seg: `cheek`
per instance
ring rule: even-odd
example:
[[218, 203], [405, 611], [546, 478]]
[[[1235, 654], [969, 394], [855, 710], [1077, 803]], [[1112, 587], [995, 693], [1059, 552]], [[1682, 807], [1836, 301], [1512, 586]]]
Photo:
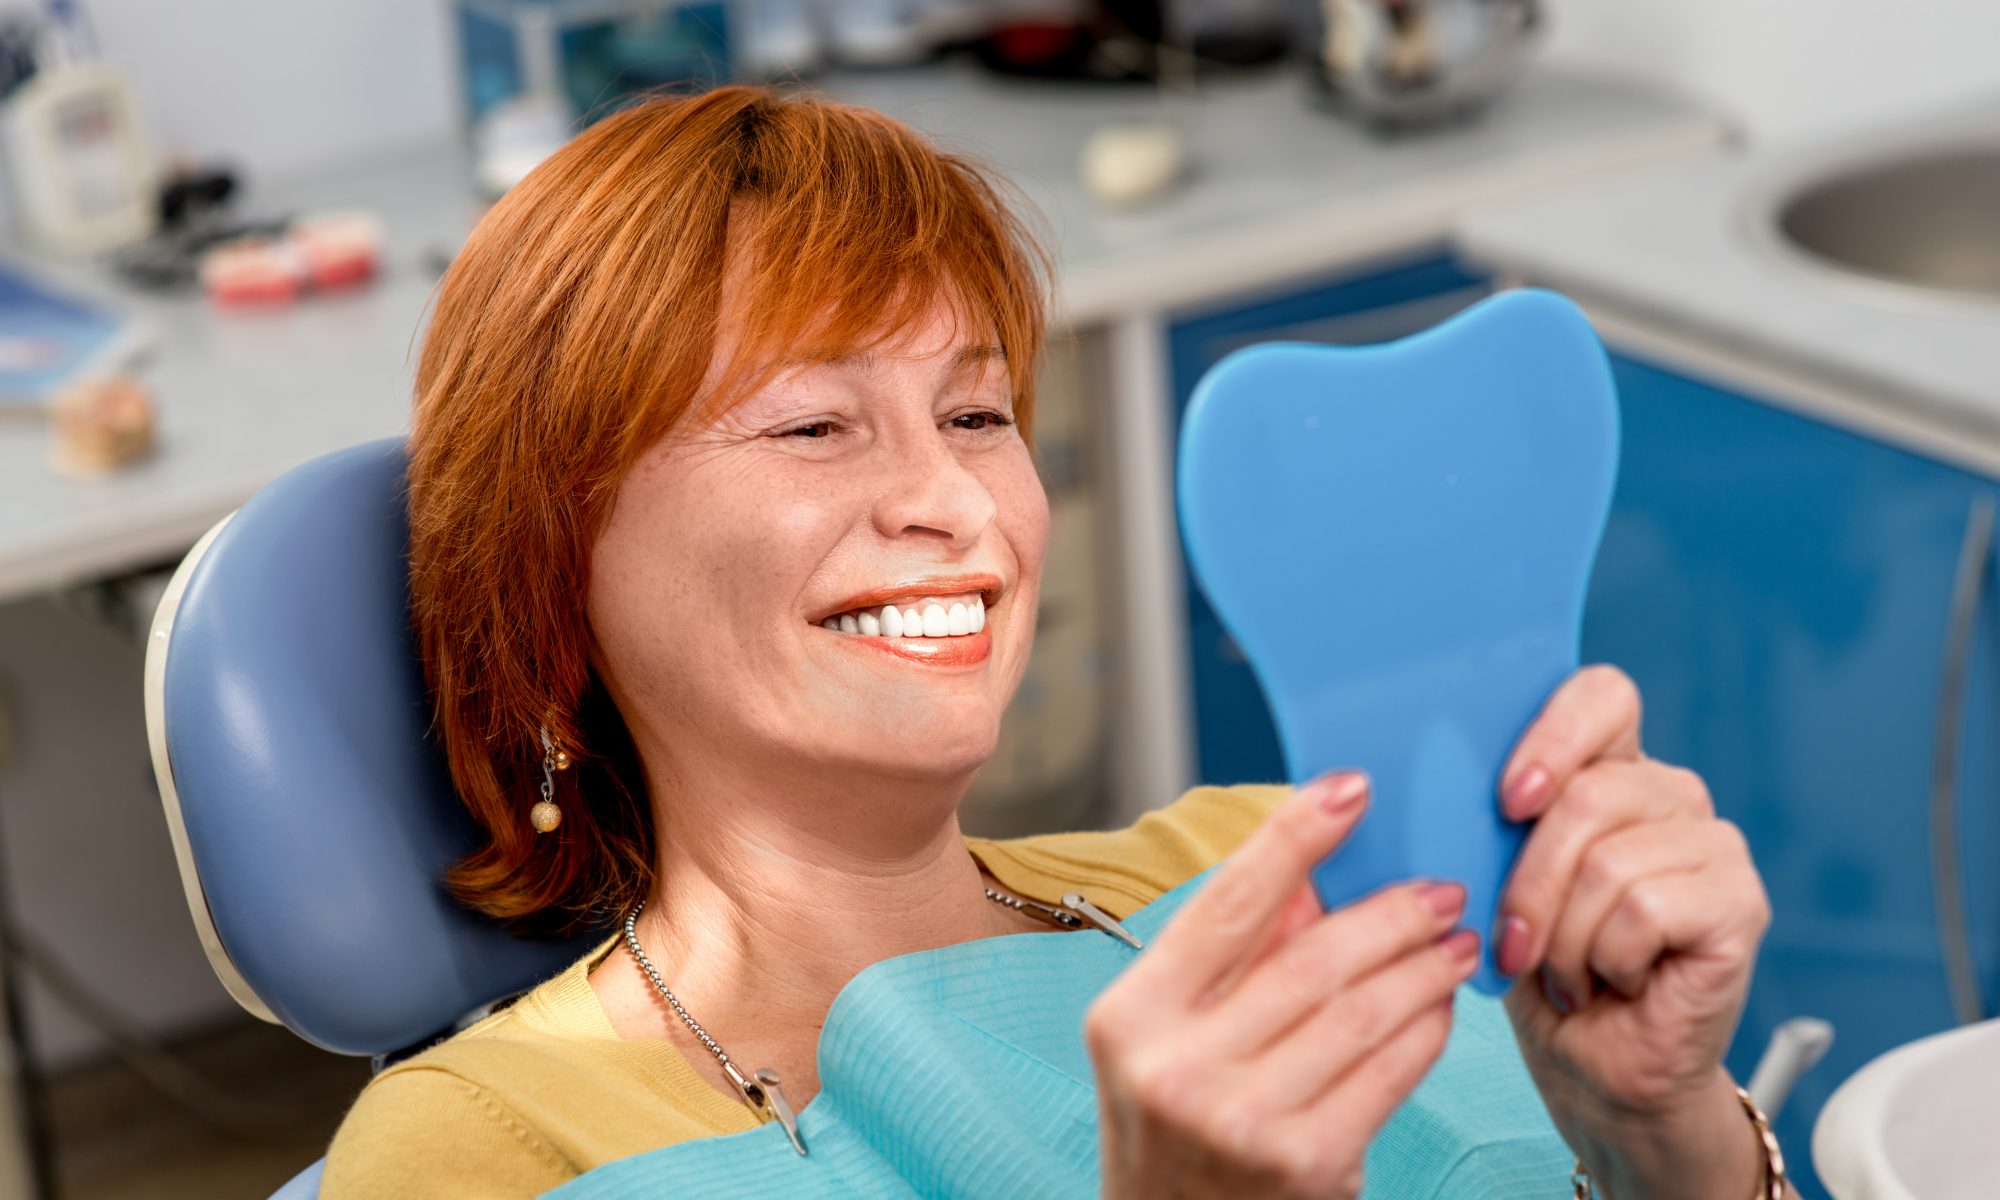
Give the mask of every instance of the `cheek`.
[[617, 689], [628, 694], [652, 692], [663, 669], [669, 669], [676, 644], [664, 631], [685, 622], [681, 615], [691, 609], [691, 591], [699, 574], [667, 570], [666, 564], [688, 562], [697, 557], [686, 527], [672, 519], [659, 491], [629, 479], [621, 486], [612, 514], [591, 552], [585, 607], [604, 670]]
[[1017, 462], [988, 483], [996, 502], [996, 523], [1015, 556], [1021, 586], [1038, 589], [1050, 528], [1049, 503], [1038, 475], [1024, 448]]
[[[589, 610], [607, 660], [624, 659], [627, 673], [645, 672], [656, 687], [670, 683], [678, 667], [682, 687], [697, 686], [685, 666], [790, 654], [782, 643], [799, 617], [799, 600], [812, 574], [838, 545], [851, 523], [851, 514], [834, 489], [793, 477], [794, 473], [694, 454], [637, 467], [621, 486], [614, 511], [593, 553]], [[732, 673], [704, 669], [699, 676], [729, 678]]]

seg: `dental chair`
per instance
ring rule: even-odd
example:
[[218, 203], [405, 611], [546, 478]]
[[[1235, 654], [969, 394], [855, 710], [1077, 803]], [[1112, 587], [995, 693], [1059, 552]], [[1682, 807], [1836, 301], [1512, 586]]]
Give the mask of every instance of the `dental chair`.
[[[173, 576], [152, 623], [145, 669], [145, 702], [154, 767], [188, 904], [209, 962], [231, 996], [247, 1010], [335, 1053], [372, 1057], [379, 1066], [413, 1053], [574, 962], [594, 940], [526, 940], [455, 904], [438, 883], [445, 866], [474, 848], [475, 827], [453, 792], [441, 751], [425, 737], [430, 715], [408, 620], [404, 446], [394, 437], [318, 457], [281, 477], [207, 532]], [[316, 1163], [277, 1193], [284, 1200], [316, 1196], [322, 1163]]]

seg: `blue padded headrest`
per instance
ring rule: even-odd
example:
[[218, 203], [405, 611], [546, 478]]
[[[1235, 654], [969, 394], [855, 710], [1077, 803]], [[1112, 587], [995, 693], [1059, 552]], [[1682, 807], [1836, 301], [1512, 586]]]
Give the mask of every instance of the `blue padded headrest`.
[[424, 1042], [475, 1009], [550, 976], [585, 952], [588, 940], [538, 941], [519, 938], [455, 903], [439, 884], [444, 868], [476, 846], [477, 829], [455, 795], [439, 751], [426, 737], [430, 713], [408, 619], [405, 454], [402, 439], [386, 439], [328, 454], [285, 474], [247, 502], [185, 567], [156, 627], [154, 653], [165, 655], [157, 697], [171, 778], [164, 790], [185, 827], [183, 869], [191, 862], [200, 886], [189, 890], [198, 926], [207, 916], [228, 962], [215, 964], [241, 1000], [243, 983], [272, 1015], [309, 1041], [342, 1054], [392, 1054]]
[[[1183, 424], [1177, 493], [1190, 566], [1216, 611], [1241, 647], [1269, 701], [1294, 783], [1339, 766], [1366, 768], [1375, 782], [1375, 801], [1352, 836], [1312, 874], [1318, 896], [1331, 908], [1398, 880], [1451, 879], [1467, 886], [1466, 925], [1488, 932], [1524, 831], [1500, 816], [1497, 780], [1511, 748], [1556, 685], [1577, 667], [1584, 594], [1611, 500], [1618, 458], [1618, 404], [1606, 356], [1583, 312], [1557, 293], [1519, 289], [1492, 297], [1436, 328], [1391, 344], [1354, 347], [1272, 343], [1233, 353], [1200, 381]], [[1494, 993], [1507, 987], [1489, 949], [1475, 985]]]

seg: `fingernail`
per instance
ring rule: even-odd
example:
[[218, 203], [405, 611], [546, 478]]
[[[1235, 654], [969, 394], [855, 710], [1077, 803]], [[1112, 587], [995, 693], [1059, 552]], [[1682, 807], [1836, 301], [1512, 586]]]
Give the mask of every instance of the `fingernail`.
[[1505, 975], [1516, 976], [1526, 968], [1530, 949], [1530, 930], [1525, 920], [1517, 915], [1508, 915], [1501, 928], [1496, 958], [1499, 970]]
[[1556, 985], [1545, 976], [1543, 982], [1546, 997], [1559, 1014], [1566, 1015], [1574, 1013], [1578, 1006], [1573, 996], [1566, 990]]
[[1511, 819], [1519, 820], [1524, 818], [1541, 799], [1550, 781], [1549, 773], [1540, 765], [1532, 765], [1519, 773], [1505, 791], [1503, 797], [1503, 813]]
[[1421, 890], [1422, 897], [1436, 917], [1442, 920], [1453, 918], [1463, 909], [1466, 899], [1466, 890], [1462, 885], [1448, 882], [1433, 882], [1425, 885]]
[[1329, 777], [1321, 792], [1318, 802], [1323, 811], [1330, 815], [1341, 815], [1359, 804], [1368, 794], [1369, 781], [1366, 775], [1356, 772], [1347, 772]]
[[1448, 959], [1461, 963], [1472, 958], [1477, 954], [1480, 945], [1478, 935], [1470, 930], [1458, 930], [1442, 939], [1438, 944], [1440, 949]]

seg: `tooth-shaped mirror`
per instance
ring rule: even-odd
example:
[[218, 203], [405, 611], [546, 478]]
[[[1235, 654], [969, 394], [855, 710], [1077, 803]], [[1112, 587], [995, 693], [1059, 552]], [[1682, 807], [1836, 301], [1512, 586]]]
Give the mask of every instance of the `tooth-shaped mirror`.
[[1253, 667], [1273, 711], [1292, 783], [1340, 766], [1365, 768], [1375, 781], [1372, 808], [1345, 844], [1314, 869], [1315, 890], [1330, 908], [1399, 880], [1456, 879], [1469, 889], [1464, 923], [1488, 941], [1475, 985], [1492, 994], [1504, 989], [1489, 943], [1498, 898], [1525, 831], [1500, 818], [1496, 787], [1509, 750], [1557, 684], [1576, 668], [1584, 592], [1613, 491], [1618, 447], [1617, 401], [1604, 352], [1582, 312], [1558, 294], [1522, 289], [1494, 296], [1430, 331], [1377, 347], [1266, 344], [1229, 355], [1202, 379], [1184, 416], [1177, 495], [1188, 560], [1198, 582]]

